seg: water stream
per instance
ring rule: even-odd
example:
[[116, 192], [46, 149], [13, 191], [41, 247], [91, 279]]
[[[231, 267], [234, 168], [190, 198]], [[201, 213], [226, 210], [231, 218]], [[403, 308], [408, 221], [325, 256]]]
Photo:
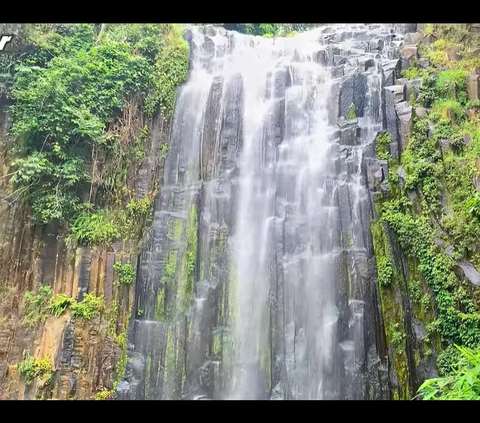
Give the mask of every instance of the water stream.
[[[129, 365], [117, 391], [125, 399], [346, 399], [380, 398], [383, 388], [378, 368], [374, 330], [369, 223], [369, 200], [365, 179], [364, 156], [370, 154], [376, 133], [384, 127], [383, 95], [384, 67], [395, 58], [398, 36], [389, 25], [325, 25], [293, 37], [269, 39], [244, 35], [209, 26], [187, 30], [186, 37], [191, 46], [191, 68], [188, 82], [179, 90], [163, 184], [157, 203], [149, 247], [140, 257], [136, 310], [129, 333]], [[355, 119], [349, 116], [352, 102], [355, 106]]]

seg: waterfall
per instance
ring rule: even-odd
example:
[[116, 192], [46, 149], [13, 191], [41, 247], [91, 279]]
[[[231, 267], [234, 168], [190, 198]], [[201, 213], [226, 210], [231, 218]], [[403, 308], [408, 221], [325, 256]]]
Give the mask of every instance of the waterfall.
[[[125, 376], [116, 389], [122, 399], [349, 399], [381, 398], [384, 390], [376, 347], [374, 285], [369, 224], [370, 205], [363, 158], [372, 156], [375, 134], [384, 128], [383, 87], [387, 68], [401, 39], [391, 25], [353, 24], [320, 27], [293, 37], [271, 39], [249, 36], [210, 26], [190, 28], [185, 35], [191, 47], [191, 67], [188, 82], [179, 90], [168, 155], [148, 247], [140, 256], [135, 309], [128, 338], [129, 358]], [[353, 103], [356, 117], [348, 116]]]

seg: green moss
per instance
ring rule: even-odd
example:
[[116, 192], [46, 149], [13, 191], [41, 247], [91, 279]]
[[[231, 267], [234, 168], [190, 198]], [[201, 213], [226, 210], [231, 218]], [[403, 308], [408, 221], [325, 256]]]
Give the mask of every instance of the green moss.
[[[401, 276], [393, 266], [390, 244], [384, 222], [379, 220], [371, 222], [371, 228], [372, 238], [377, 265], [379, 281], [388, 279], [389, 283], [381, 285], [380, 293], [381, 307], [385, 326], [388, 345], [392, 346], [394, 350], [393, 359], [393, 367], [397, 375], [399, 383], [400, 399], [408, 399], [409, 395], [408, 380], [408, 364], [406, 359], [404, 339], [405, 333], [403, 326], [404, 314], [402, 303], [398, 303], [395, 299], [398, 295], [402, 295], [401, 287], [402, 285]], [[388, 273], [379, 273], [387, 268], [384, 263], [389, 263], [388, 269]], [[381, 208], [381, 203], [376, 206]]]
[[144, 375], [145, 379], [144, 384], [144, 394], [145, 398], [148, 398], [150, 383], [151, 361], [152, 360], [150, 355], [149, 355], [146, 360], [145, 371]]
[[98, 392], [95, 397], [94, 400], [110, 400], [114, 398], [115, 396], [115, 395], [114, 391], [110, 390], [103, 390], [99, 392]]
[[169, 252], [166, 266], [165, 267], [165, 274], [167, 278], [172, 278], [175, 276], [177, 261], [177, 252], [178, 251], [174, 250]]
[[175, 219], [175, 220], [167, 222], [167, 235], [170, 239], [175, 240], [180, 240], [181, 238], [183, 226], [182, 221], [181, 219]]
[[348, 118], [349, 120], [353, 120], [356, 119], [356, 113], [355, 104], [353, 103], [351, 103], [349, 111]]
[[164, 384], [171, 383], [174, 381], [176, 375], [177, 361], [177, 356], [178, 348], [177, 350], [176, 330], [175, 326], [169, 324], [167, 335], [166, 356], [165, 360], [164, 379]]
[[121, 352], [121, 356], [119, 360], [116, 365], [116, 379], [113, 385], [113, 390], [116, 391], [118, 384], [124, 376], [125, 374], [128, 357], [127, 352], [127, 339], [126, 332], [120, 332], [116, 337], [116, 342], [119, 347]]
[[212, 354], [215, 356], [221, 356], [222, 352], [222, 339], [223, 335], [222, 333], [218, 333], [213, 335], [212, 344]]
[[160, 321], [164, 321], [166, 316], [165, 315], [165, 289], [161, 287], [158, 291], [155, 312], [155, 320]]

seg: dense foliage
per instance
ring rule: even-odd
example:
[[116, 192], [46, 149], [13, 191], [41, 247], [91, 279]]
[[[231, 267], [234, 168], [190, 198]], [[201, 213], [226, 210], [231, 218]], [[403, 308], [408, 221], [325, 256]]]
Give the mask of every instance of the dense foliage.
[[459, 360], [455, 363], [453, 371], [450, 375], [425, 381], [419, 388], [419, 395], [424, 400], [480, 400], [480, 350], [472, 350], [465, 347], [456, 347], [461, 354]]
[[[106, 207], [113, 202], [136, 201], [125, 190], [124, 181], [129, 170], [138, 165], [143, 158], [143, 145], [149, 136], [147, 127], [135, 134], [126, 127], [138, 108], [151, 115], [160, 108], [163, 118], [170, 118], [173, 111], [176, 89], [186, 79], [188, 64], [188, 47], [178, 26], [169, 24], [101, 24], [75, 24], [71, 25], [28, 25], [23, 48], [24, 52], [13, 64], [15, 70], [11, 96], [14, 101], [12, 134], [18, 139], [13, 152], [14, 173], [11, 180], [16, 188], [9, 201], [24, 199], [32, 206], [34, 219], [41, 224], [54, 221], [73, 222], [76, 241], [89, 244], [107, 243], [123, 235], [118, 220]], [[124, 216], [123, 220], [129, 221], [132, 216]]]
[[[401, 75], [409, 79], [422, 78], [422, 84], [418, 95], [413, 94], [408, 101], [415, 107], [425, 107], [427, 113], [421, 117], [414, 116], [412, 135], [399, 160], [392, 158], [388, 151], [390, 139], [387, 133], [378, 135], [376, 145], [377, 157], [389, 162], [389, 190], [377, 202], [377, 210], [382, 219], [393, 232], [409, 261], [409, 271], [416, 280], [409, 282], [409, 295], [416, 311], [416, 316], [426, 324], [425, 356], [440, 345], [434, 342], [435, 336], [441, 343], [443, 351], [438, 355], [437, 362], [442, 378], [426, 381], [420, 389], [423, 399], [478, 399], [478, 355], [477, 350], [480, 344], [480, 293], [471, 283], [460, 278], [456, 264], [461, 258], [478, 267], [480, 263], [478, 236], [480, 232], [480, 222], [477, 217], [480, 201], [474, 182], [480, 171], [477, 160], [480, 152], [480, 119], [475, 101], [468, 101], [466, 86], [468, 74], [480, 63], [471, 53], [471, 49], [460, 41], [463, 37], [454, 32], [442, 32], [430, 26], [427, 31], [439, 37], [432, 45], [420, 45], [421, 56], [429, 60], [429, 64], [417, 62]], [[378, 256], [377, 261], [379, 281], [383, 290], [392, 289], [384, 282], [390, 279], [390, 272], [386, 271], [389, 257]], [[423, 321], [432, 303], [434, 307], [434, 315]], [[397, 170], [401, 164], [405, 176], [400, 183]]]

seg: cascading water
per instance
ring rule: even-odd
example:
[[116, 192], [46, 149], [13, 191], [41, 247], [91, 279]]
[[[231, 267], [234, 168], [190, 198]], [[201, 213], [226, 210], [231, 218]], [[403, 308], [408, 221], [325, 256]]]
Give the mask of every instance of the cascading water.
[[120, 397], [134, 399], [338, 399], [383, 398], [385, 389], [375, 340], [375, 308], [369, 218], [369, 199], [365, 180], [364, 157], [370, 153], [376, 133], [384, 127], [383, 96], [384, 70], [395, 51], [395, 39], [402, 39], [387, 25], [341, 25], [319, 28], [293, 37], [270, 39], [248, 36], [211, 27], [190, 29], [186, 34], [192, 52], [190, 79], [179, 92], [163, 184], [157, 204], [150, 244], [140, 258], [136, 310], [129, 333], [129, 362], [124, 380], [117, 385]]

